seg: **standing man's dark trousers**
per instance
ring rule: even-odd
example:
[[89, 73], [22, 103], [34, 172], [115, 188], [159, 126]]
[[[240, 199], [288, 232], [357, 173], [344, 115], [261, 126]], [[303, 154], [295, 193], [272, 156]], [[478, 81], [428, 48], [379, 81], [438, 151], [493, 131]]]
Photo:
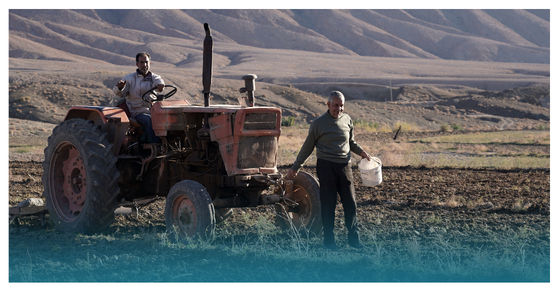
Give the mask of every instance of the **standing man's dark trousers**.
[[348, 230], [348, 241], [350, 245], [360, 244], [358, 229], [357, 218], [357, 209], [356, 198], [353, 181], [353, 177], [350, 163], [337, 163], [319, 159], [317, 161], [317, 173], [320, 185], [320, 192], [321, 210], [324, 235], [324, 245], [330, 245], [335, 243], [334, 232], [335, 210], [337, 202], [337, 193], [340, 194], [341, 201], [343, 206], [346, 226]]

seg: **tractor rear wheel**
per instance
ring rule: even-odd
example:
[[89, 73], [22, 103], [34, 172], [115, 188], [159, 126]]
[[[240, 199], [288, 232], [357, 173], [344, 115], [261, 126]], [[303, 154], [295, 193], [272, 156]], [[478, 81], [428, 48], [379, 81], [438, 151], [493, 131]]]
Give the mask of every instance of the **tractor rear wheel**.
[[195, 181], [189, 180], [185, 180], [175, 184], [170, 190], [166, 199], [165, 216], [167, 230], [171, 234], [176, 234], [178, 242], [189, 238], [211, 240], [214, 234], [216, 223], [215, 210], [210, 196], [205, 187]]
[[119, 192], [118, 181], [119, 173], [116, 167], [117, 159], [113, 154], [113, 145], [107, 141], [107, 134], [102, 132], [99, 126], [94, 125], [92, 121], [81, 119], [70, 119], [59, 124], [48, 139], [48, 146], [44, 149], [45, 158], [43, 165], [44, 174], [42, 179], [44, 187], [44, 193], [50, 218], [56, 229], [63, 232], [74, 232], [90, 234], [105, 230], [114, 220], [114, 212], [118, 205], [116, 198]]
[[306, 172], [300, 171], [294, 179], [293, 190], [293, 197], [285, 197], [298, 203], [297, 207], [291, 211], [289, 206], [290, 202], [283, 202], [276, 205], [277, 221], [279, 225], [283, 230], [292, 229], [304, 234], [308, 234], [313, 237], [320, 234], [322, 230], [321, 209], [319, 186], [318, 180], [312, 175]]

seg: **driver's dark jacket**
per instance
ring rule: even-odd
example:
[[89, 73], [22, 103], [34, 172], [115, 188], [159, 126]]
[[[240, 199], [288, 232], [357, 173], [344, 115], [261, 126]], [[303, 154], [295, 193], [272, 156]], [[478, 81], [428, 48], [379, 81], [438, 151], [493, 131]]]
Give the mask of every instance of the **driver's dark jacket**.
[[149, 71], [145, 77], [138, 71], [125, 76], [122, 80], [127, 82], [126, 83], [125, 87], [120, 91], [116, 85], [113, 88], [114, 94], [120, 97], [126, 97], [126, 102], [132, 117], [136, 116], [137, 114], [144, 113], [150, 114], [151, 103], [141, 99], [142, 95], [150, 89], [155, 87], [159, 84], [164, 84], [163, 80], [160, 76]]

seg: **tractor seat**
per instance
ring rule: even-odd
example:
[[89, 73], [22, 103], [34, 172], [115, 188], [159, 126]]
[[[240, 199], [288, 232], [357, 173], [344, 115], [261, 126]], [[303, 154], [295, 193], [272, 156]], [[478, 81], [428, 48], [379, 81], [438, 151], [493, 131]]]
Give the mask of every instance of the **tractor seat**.
[[126, 114], [129, 119], [130, 125], [136, 128], [140, 128], [144, 126], [139, 123], [133, 118], [132, 118], [129, 110], [127, 105], [125, 101], [125, 98], [121, 98], [118, 102], [117, 105], [118, 103], [117, 107], [121, 108]]

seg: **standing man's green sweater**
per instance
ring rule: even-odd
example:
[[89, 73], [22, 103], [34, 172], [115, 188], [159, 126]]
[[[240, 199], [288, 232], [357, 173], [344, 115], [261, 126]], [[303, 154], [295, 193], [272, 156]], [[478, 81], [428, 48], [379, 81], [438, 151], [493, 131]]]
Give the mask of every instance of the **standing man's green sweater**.
[[316, 158], [338, 163], [349, 163], [351, 158], [351, 151], [360, 156], [363, 150], [354, 140], [353, 124], [349, 115], [342, 113], [339, 118], [334, 118], [328, 111], [321, 116], [317, 118], [311, 123], [308, 135], [292, 167], [293, 170], [297, 172], [303, 165], [313, 151], [316, 146], [317, 149]]

